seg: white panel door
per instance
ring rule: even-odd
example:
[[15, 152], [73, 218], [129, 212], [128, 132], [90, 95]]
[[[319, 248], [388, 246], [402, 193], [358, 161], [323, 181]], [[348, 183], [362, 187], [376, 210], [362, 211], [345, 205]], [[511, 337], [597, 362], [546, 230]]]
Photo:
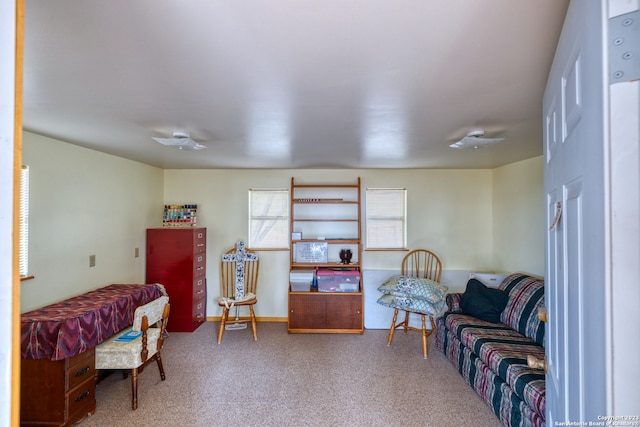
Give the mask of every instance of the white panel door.
[[582, 422], [595, 421], [606, 413], [607, 392], [606, 353], [606, 291], [608, 284], [605, 215], [608, 197], [605, 192], [607, 128], [605, 90], [607, 86], [603, 44], [606, 36], [605, 0], [571, 0], [543, 99], [544, 121], [545, 190], [547, 205], [546, 261], [545, 266], [545, 302], [549, 314], [546, 332], [547, 382], [547, 425], [552, 426], [562, 422]]

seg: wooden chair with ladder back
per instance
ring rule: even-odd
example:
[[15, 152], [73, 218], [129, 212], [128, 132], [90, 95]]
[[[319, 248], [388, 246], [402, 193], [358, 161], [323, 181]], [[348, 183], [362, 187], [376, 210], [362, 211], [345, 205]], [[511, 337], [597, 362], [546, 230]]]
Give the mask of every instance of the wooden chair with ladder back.
[[[396, 328], [401, 328], [406, 333], [409, 331], [416, 331], [421, 333], [422, 337], [422, 347], [423, 357], [427, 359], [428, 351], [428, 338], [436, 329], [435, 321], [433, 315], [411, 309], [405, 306], [394, 306], [394, 314], [388, 337], [387, 345], [391, 345]], [[436, 254], [431, 251], [423, 249], [417, 249], [409, 252], [402, 260], [401, 272], [401, 276], [403, 276], [426, 279], [439, 283], [441, 279], [442, 263]], [[420, 315], [421, 319], [421, 328], [417, 328], [409, 325], [409, 313], [414, 313]], [[404, 319], [396, 324], [399, 311], [404, 311]], [[427, 329], [426, 324], [426, 318], [428, 315], [431, 329]]]
[[[257, 341], [257, 330], [254, 306], [257, 302], [256, 292], [257, 288], [259, 268], [259, 259], [257, 254], [253, 251], [246, 249], [244, 242], [239, 241], [234, 248], [230, 249], [222, 256], [220, 268], [221, 276], [221, 295], [217, 303], [222, 308], [222, 312], [218, 334], [218, 344], [220, 344], [225, 330], [245, 329], [250, 320], [252, 328], [253, 339]], [[238, 307], [249, 307], [249, 319], [239, 317]], [[229, 315], [235, 306], [235, 318], [229, 319]]]

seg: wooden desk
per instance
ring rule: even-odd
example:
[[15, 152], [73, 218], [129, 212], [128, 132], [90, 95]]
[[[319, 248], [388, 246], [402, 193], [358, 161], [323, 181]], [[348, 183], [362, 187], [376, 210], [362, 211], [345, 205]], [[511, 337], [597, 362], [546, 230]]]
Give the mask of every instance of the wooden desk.
[[26, 426], [36, 425], [69, 426], [96, 411], [95, 390], [95, 346], [133, 323], [135, 309], [163, 295], [159, 285], [147, 285], [115, 284], [45, 307], [21, 315], [21, 425]]

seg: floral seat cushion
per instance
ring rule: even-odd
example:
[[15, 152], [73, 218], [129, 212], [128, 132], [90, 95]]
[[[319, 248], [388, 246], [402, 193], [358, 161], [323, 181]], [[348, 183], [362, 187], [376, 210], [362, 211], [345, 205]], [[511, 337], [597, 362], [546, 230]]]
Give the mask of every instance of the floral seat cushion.
[[[142, 336], [128, 342], [122, 342], [116, 341], [117, 338], [130, 332], [133, 328], [127, 328], [99, 345], [96, 349], [96, 369], [131, 369], [131, 367], [139, 366], [143, 364], [141, 353], [142, 349]], [[148, 346], [148, 357], [152, 357], [157, 351], [157, 344], [160, 332], [160, 328], [149, 328], [147, 332]]]
[[[142, 359], [142, 335], [130, 341], [122, 342], [118, 340], [120, 337], [133, 331], [141, 331], [142, 317], [147, 316], [148, 322], [150, 326], [160, 321], [165, 307], [169, 300], [168, 296], [163, 296], [143, 305], [138, 307], [134, 314], [134, 321], [132, 327], [123, 330], [97, 346], [95, 352], [95, 358], [96, 369], [130, 369], [140, 366], [145, 362]], [[160, 337], [160, 328], [150, 328], [147, 331], [147, 359], [150, 359], [157, 351], [157, 344]]]
[[378, 287], [378, 291], [382, 292], [383, 295], [377, 300], [377, 303], [388, 307], [426, 315], [435, 316], [439, 315], [443, 310], [445, 306], [445, 295], [448, 287], [439, 283], [429, 279], [398, 275], [394, 275]]
[[406, 297], [387, 294], [383, 294], [377, 301], [377, 303], [388, 307], [427, 315], [436, 316], [441, 313], [445, 305], [443, 300], [438, 303], [433, 303], [421, 298]]
[[394, 275], [388, 279], [378, 287], [378, 290], [384, 294], [406, 297], [423, 299], [433, 303], [438, 303], [443, 300], [448, 289], [448, 287], [432, 280], [424, 278], [412, 277], [400, 275]]

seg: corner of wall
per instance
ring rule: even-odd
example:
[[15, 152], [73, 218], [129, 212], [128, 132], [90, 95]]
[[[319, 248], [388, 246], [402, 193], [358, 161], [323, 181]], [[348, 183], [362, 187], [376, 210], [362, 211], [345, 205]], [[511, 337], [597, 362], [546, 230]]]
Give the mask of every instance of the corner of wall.
[[543, 160], [542, 156], [533, 158], [510, 164], [494, 169], [492, 174], [493, 202], [493, 258], [495, 271], [512, 272], [526, 272], [533, 275], [544, 276], [544, 233]]

